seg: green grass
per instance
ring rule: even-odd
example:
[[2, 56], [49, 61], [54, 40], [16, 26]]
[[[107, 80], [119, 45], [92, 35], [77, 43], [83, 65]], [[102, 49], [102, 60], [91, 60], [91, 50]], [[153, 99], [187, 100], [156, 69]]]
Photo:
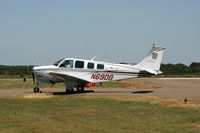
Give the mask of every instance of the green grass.
[[127, 87], [126, 84], [125, 84], [118, 82], [103, 82], [103, 84], [102, 82], [100, 86], [100, 83], [96, 83], [96, 87], [103, 88], [126, 88]]
[[28, 133], [26, 132], [33, 133], [56, 133], [54, 132], [63, 133], [67, 132], [76, 133], [135, 133], [200, 133], [200, 114], [199, 109], [186, 108], [176, 107], [172, 108], [166, 107], [156, 104], [151, 104], [147, 102], [141, 102], [113, 100], [104, 98], [85, 98], [80, 96], [74, 95], [67, 95], [65, 96], [56, 96], [51, 98], [43, 99], [28, 99], [18, 98], [0, 99], [0, 132], [3, 133]]
[[28, 78], [32, 78], [32, 75], [0, 75], [0, 79], [16, 79], [17, 78], [22, 79], [24, 76]]
[[[48, 98], [42, 99], [6, 98], [0, 98], [0, 133], [38, 133], [63, 133], [67, 132], [76, 133], [113, 133], [180, 133], [200, 133], [200, 107], [193, 108], [185, 107], [167, 107], [157, 104], [153, 104], [144, 101], [148, 101], [149, 100], [137, 101], [129, 101], [117, 99], [117, 100], [109, 98], [94, 98], [77, 95], [59, 95]], [[24, 88], [34, 88], [31, 79], [24, 83], [20, 80], [0, 80], [0, 89]], [[118, 87], [122, 84], [118, 82], [105, 82], [102, 87]], [[55, 88], [65, 88], [64, 84], [56, 84]], [[49, 85], [43, 85], [40, 87], [52, 87]]]

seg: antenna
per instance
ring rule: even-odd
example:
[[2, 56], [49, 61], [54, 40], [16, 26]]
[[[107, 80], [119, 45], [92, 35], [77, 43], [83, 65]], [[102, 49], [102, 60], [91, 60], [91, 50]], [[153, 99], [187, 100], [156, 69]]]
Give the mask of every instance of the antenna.
[[155, 43], [153, 43], [153, 48], [155, 48]]
[[119, 63], [118, 62], [118, 58], [115, 57], [117, 56], [112, 56], [113, 60], [113, 62]]
[[94, 61], [96, 57], [95, 55], [91, 60], [92, 61]]
[[104, 53], [104, 62], [107, 62], [107, 53]]
[[33, 66], [37, 65], [36, 64], [36, 56], [34, 56], [33, 61]]

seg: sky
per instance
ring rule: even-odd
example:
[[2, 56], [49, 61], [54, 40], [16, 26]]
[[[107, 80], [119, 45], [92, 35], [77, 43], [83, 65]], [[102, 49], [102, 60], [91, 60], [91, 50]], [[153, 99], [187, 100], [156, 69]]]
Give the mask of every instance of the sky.
[[137, 63], [141, 61], [151, 48], [153, 43], [166, 48], [163, 58], [163, 63], [182, 63], [188, 65], [192, 62], [200, 62], [200, 0], [97, 0], [23, 0], [0, 0], [0, 65], [45, 65], [52, 64], [58, 60], [65, 57], [69, 57], [87, 59], [92, 59], [93, 56], [96, 56], [96, 60], [114, 62], [122, 62]]

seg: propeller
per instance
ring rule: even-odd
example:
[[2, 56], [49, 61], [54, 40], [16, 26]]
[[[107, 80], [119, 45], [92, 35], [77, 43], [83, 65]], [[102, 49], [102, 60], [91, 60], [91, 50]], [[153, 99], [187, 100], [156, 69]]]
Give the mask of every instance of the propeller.
[[35, 86], [36, 83], [34, 70], [33, 69], [36, 65], [36, 56], [34, 56], [33, 63], [33, 64], [29, 69], [29, 70], [32, 74], [33, 83]]
[[33, 83], [35, 86], [35, 76], [34, 72], [32, 72]]
[[32, 66], [30, 69], [29, 67], [29, 70], [32, 74], [33, 83], [35, 86], [35, 76], [34, 71]]

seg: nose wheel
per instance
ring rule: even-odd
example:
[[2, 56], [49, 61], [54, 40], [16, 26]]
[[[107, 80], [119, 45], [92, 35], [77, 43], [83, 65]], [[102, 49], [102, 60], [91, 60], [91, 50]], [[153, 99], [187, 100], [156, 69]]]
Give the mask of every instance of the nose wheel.
[[32, 90], [36, 93], [38, 93], [40, 89], [37, 87], [36, 87]]

